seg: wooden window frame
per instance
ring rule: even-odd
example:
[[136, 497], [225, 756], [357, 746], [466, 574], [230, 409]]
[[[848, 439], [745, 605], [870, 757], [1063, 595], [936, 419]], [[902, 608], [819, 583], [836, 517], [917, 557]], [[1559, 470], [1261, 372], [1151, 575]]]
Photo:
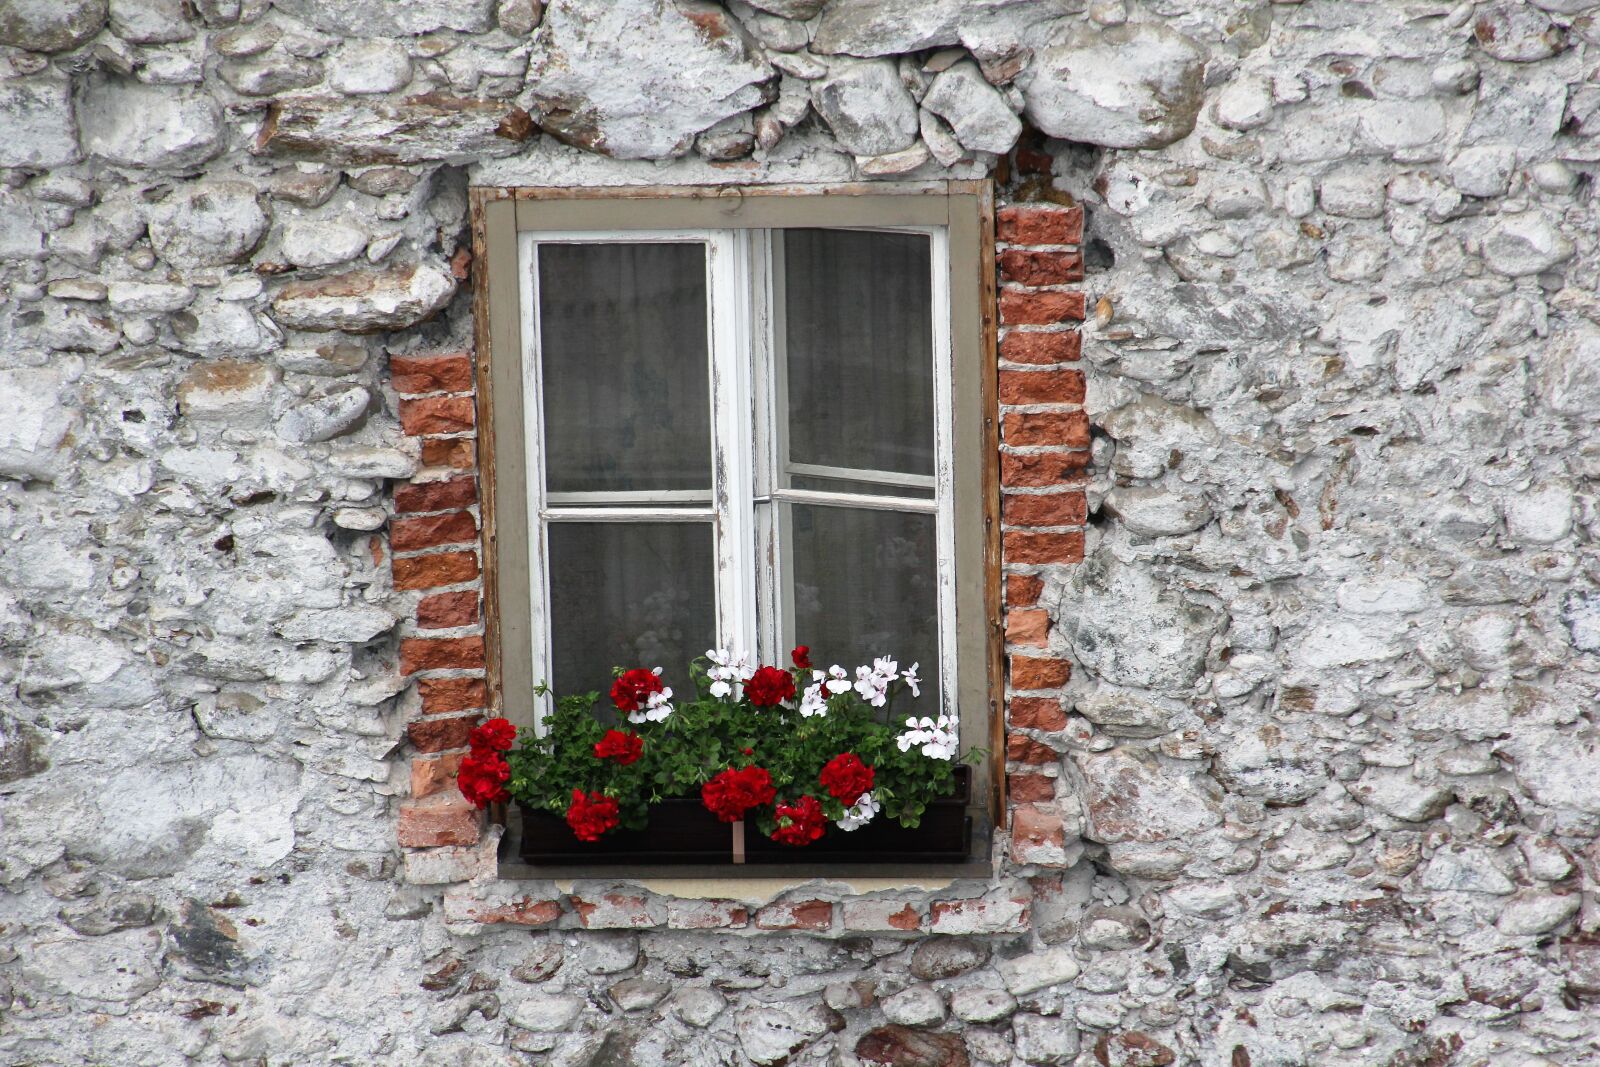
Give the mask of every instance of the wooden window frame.
[[[540, 521], [530, 515], [530, 469], [525, 412], [537, 401], [536, 384], [524, 371], [529, 311], [523, 301], [521, 250], [531, 234], [604, 234], [615, 239], [648, 230], [660, 234], [797, 227], [920, 228], [945, 234], [944, 285], [935, 280], [934, 301], [948, 301], [950, 478], [949, 539], [955, 558], [950, 590], [954, 656], [941, 655], [965, 746], [984, 747], [989, 755], [974, 777], [988, 787], [975, 789], [994, 824], [1004, 822], [1004, 686], [1001, 611], [993, 191], [987, 180], [863, 185], [576, 188], [472, 188], [470, 198], [475, 258], [481, 269], [473, 271], [482, 542], [489, 707], [518, 721], [535, 700], [532, 656], [506, 656], [507, 647], [534, 648], [533, 561]], [[749, 336], [720, 338], [721, 344], [743, 352], [762, 331], [743, 321]], [[714, 410], [747, 393], [738, 387], [712, 395]], [[749, 263], [728, 264], [736, 276], [748, 277]], [[755, 528], [725, 532], [755, 540]], [[770, 606], [770, 592], [745, 590]], [[754, 635], [755, 620], [737, 624]], [[752, 395], [770, 395], [763, 383]]]

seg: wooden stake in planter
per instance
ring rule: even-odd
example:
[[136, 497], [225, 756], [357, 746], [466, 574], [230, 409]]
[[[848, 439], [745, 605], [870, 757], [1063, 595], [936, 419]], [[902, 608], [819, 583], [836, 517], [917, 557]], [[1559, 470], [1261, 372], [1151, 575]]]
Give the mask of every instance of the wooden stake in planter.
[[732, 862], [737, 865], [746, 863], [745, 844], [745, 824], [743, 820], [736, 820], [732, 825]]

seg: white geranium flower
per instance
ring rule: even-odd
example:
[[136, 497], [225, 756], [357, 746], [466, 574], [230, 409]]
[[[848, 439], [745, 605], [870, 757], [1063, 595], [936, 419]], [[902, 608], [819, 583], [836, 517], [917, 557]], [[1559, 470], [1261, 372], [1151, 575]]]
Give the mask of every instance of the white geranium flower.
[[842, 818], [836, 821], [836, 825], [846, 831], [853, 831], [867, 825], [882, 809], [870, 791], [861, 795], [855, 805], [847, 809]]
[[630, 713], [626, 716], [630, 722], [636, 724], [647, 722], [663, 722], [673, 714], [674, 709], [670, 702], [674, 691], [669, 687], [665, 687], [659, 692], [649, 694], [644, 708]]
[[827, 714], [827, 697], [824, 684], [819, 682], [805, 688], [798, 709], [799, 713], [805, 717], [821, 716]]
[[706, 672], [712, 682], [708, 690], [713, 697], [724, 699], [731, 695], [739, 700], [742, 683], [753, 671], [746, 654], [737, 654], [721, 649], [707, 650], [706, 656], [712, 665]]
[[929, 758], [944, 760], [953, 759], [959, 748], [959, 738], [957, 733], [958, 719], [945, 715], [940, 715], [937, 720], [913, 717], [906, 720], [907, 730], [897, 737], [896, 744], [903, 753], [913, 747], [920, 746], [922, 754]]
[[918, 676], [919, 663], [914, 663], [901, 676], [909, 688], [914, 697], [920, 697], [920, 684], [921, 680]]
[[825, 675], [822, 671], [813, 671], [813, 681], [820, 684], [827, 690], [829, 696], [838, 695], [849, 691], [851, 687], [847, 672], [842, 666], [833, 665]]

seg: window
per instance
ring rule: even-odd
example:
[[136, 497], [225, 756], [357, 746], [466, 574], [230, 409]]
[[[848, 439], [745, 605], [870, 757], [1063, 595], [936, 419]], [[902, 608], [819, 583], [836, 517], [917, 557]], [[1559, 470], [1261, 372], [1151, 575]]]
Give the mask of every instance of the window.
[[940, 709], [961, 715], [965, 744], [988, 747], [996, 591], [985, 459], [995, 453], [981, 366], [984, 192], [937, 185], [883, 195], [786, 195], [774, 190], [700, 190], [668, 197], [542, 191], [483, 201], [477, 217], [489, 261], [478, 350], [490, 353], [484, 415], [485, 524], [493, 655], [491, 682], [501, 713], [527, 724], [541, 717], [532, 686], [542, 679], [560, 693], [607, 689], [613, 665], [662, 666], [669, 685], [686, 687], [685, 664], [714, 646], [750, 651], [763, 662], [786, 663], [789, 647], [807, 642], [821, 661], [852, 666], [886, 653], [919, 666]]

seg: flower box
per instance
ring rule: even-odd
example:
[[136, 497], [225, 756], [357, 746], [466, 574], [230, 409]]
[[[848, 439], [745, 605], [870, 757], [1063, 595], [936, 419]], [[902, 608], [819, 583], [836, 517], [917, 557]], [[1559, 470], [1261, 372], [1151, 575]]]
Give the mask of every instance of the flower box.
[[[649, 805], [649, 825], [643, 830], [618, 829], [593, 842], [580, 841], [562, 816], [520, 804], [521, 824], [520, 855], [531, 866], [621, 862], [644, 865], [687, 864], [735, 864], [734, 825], [718, 821], [697, 798], [672, 798]], [[744, 861], [749, 864], [813, 865], [823, 863], [892, 863], [961, 862], [969, 857], [971, 821], [967, 810], [971, 794], [971, 768], [962, 765], [955, 770], [957, 788], [953, 794], [930, 802], [916, 828], [907, 828], [886, 820], [877, 820], [855, 831], [830, 830], [820, 841], [801, 849], [777, 844], [746, 826]]]

